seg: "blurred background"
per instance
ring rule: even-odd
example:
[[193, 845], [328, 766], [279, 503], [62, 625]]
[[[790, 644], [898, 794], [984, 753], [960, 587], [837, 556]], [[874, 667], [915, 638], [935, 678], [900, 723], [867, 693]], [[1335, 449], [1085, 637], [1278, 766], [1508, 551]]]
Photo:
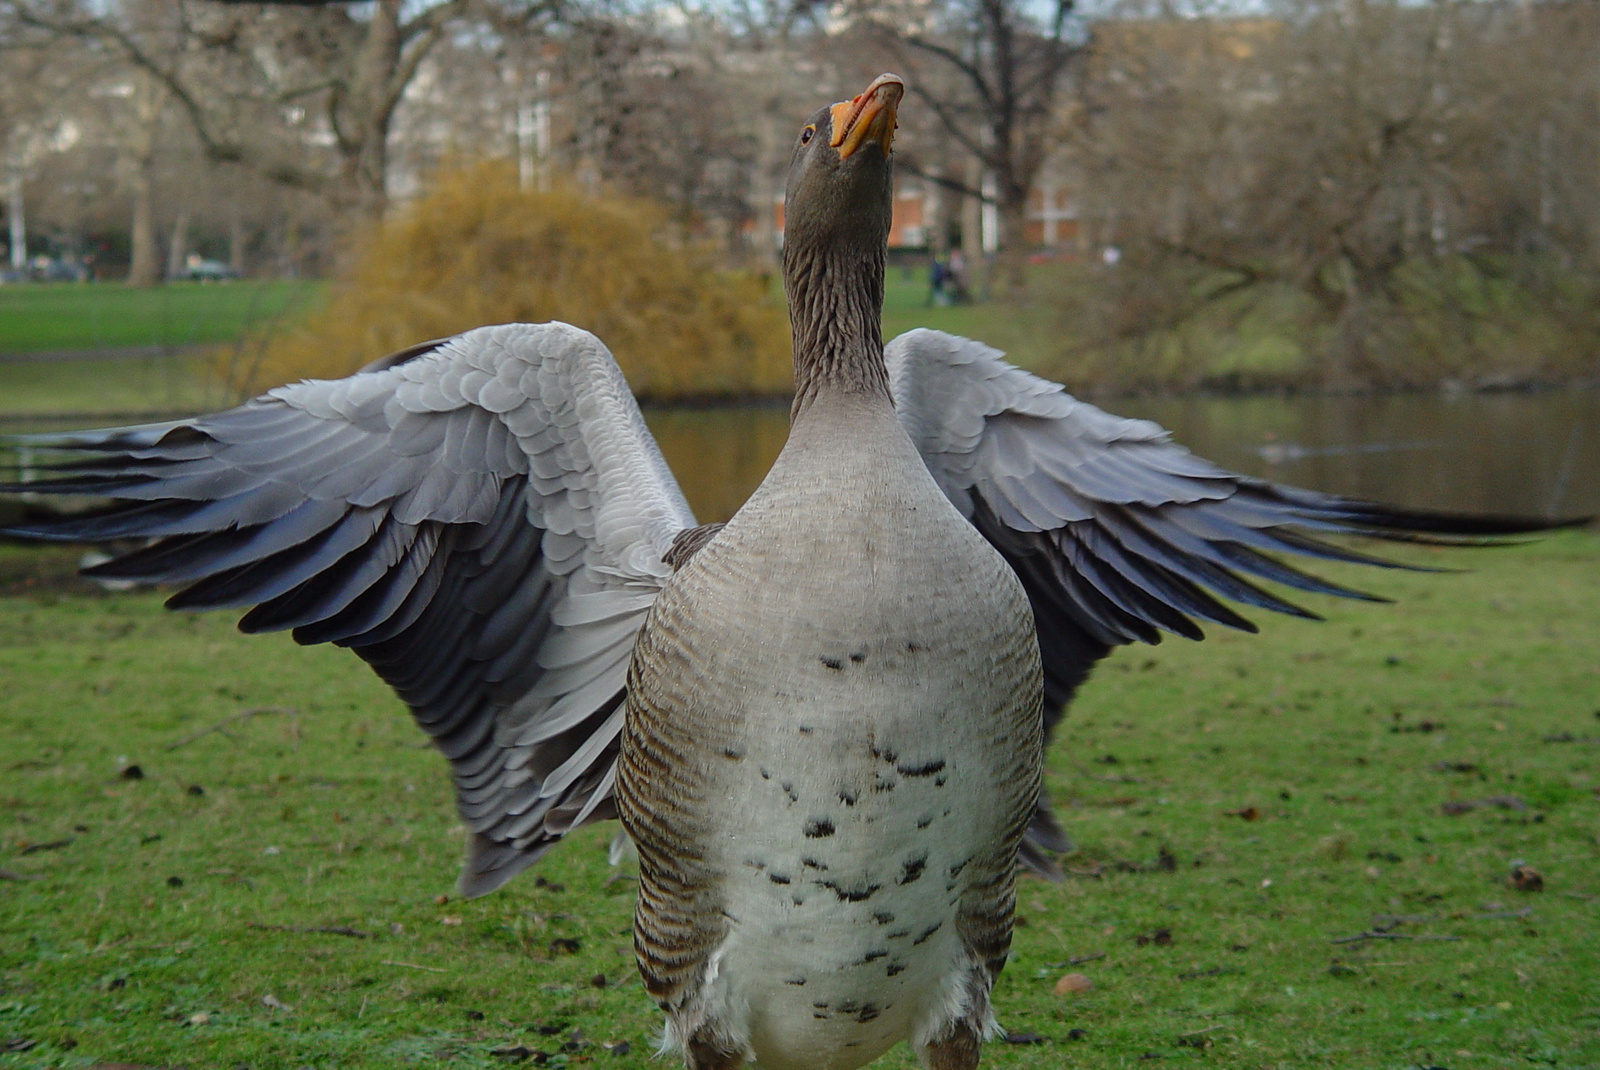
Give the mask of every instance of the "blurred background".
[[1600, 5], [1584, 0], [1261, 0], [1167, 4], [1033, 0], [547, 0], [385, 0], [232, 4], [223, 0], [3, 0], [0, 12], [0, 433], [122, 421], [214, 409], [296, 376], [337, 376], [402, 345], [493, 321], [563, 319], [595, 331], [614, 349], [702, 520], [726, 517], [764, 472], [784, 437], [789, 345], [778, 274], [784, 179], [795, 133], [817, 106], [853, 95], [884, 69], [905, 76], [885, 336], [922, 324], [977, 337], [1112, 410], [1161, 420], [1189, 447], [1233, 468], [1309, 486], [1426, 506], [1540, 514], [1600, 511]]

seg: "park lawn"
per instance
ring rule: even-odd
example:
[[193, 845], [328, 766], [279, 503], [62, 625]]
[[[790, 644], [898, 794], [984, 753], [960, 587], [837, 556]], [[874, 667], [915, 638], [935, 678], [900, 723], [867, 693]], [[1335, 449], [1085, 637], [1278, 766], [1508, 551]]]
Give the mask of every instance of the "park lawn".
[[[0, 420], [11, 417], [183, 414], [224, 407], [239, 400], [227, 393], [217, 372], [227, 361], [212, 354], [175, 353], [164, 355], [93, 358], [53, 361], [0, 362]], [[886, 338], [917, 326], [927, 326], [982, 339], [1027, 354], [1027, 346], [1043, 336], [1041, 309], [1019, 318], [1014, 310], [991, 304], [936, 308], [926, 306], [926, 273], [890, 269], [884, 318]], [[153, 291], [132, 291], [107, 285], [20, 288], [0, 289], [0, 354], [9, 351], [5, 343], [5, 299], [59, 293], [74, 299], [100, 296], [121, 301], [131, 297], [154, 300], [168, 290], [181, 289], [198, 298], [230, 297], [258, 284], [236, 283], [225, 285], [176, 284]], [[85, 316], [89, 306], [71, 307], [64, 303], [57, 310], [62, 317]], [[320, 299], [321, 289], [308, 299]], [[261, 308], [272, 307], [263, 299]]]
[[85, 417], [145, 414], [188, 414], [233, 403], [214, 374], [214, 360], [204, 354], [178, 353], [167, 355], [140, 355], [41, 361], [0, 362], [0, 420], [17, 417], [34, 418], [53, 415]]
[[134, 347], [182, 347], [232, 341], [286, 314], [294, 314], [324, 293], [324, 283], [304, 280], [271, 280], [216, 283], [174, 282], [151, 288], [130, 288], [117, 283], [12, 285], [0, 287], [0, 354]]
[[1029, 266], [1029, 298], [1024, 302], [979, 301], [969, 304], [938, 307], [929, 304], [926, 265], [909, 270], [892, 264], [887, 272], [882, 327], [885, 342], [915, 327], [926, 327], [976, 339], [1005, 352], [1011, 361], [1039, 374], [1056, 377], [1073, 367], [1060, 356], [1077, 341], [1067, 330], [1060, 307], [1061, 288], [1071, 285], [1077, 266], [1051, 263]]
[[[1077, 849], [1065, 883], [1021, 882], [1016, 947], [995, 999], [1005, 1027], [1038, 1043], [989, 1045], [986, 1067], [1113, 1068], [1162, 1059], [1227, 1067], [1600, 1067], [1600, 542], [1593, 533], [1564, 533], [1523, 548], [1404, 552], [1418, 564], [1473, 566], [1469, 574], [1327, 572], [1398, 597], [1395, 606], [1318, 601], [1326, 624], [1270, 619], [1264, 633], [1122, 650], [1092, 680], [1049, 756], [1047, 783]], [[521, 1048], [552, 1064], [649, 1068], [659, 1018], [633, 975], [628, 930], [633, 885], [606, 865], [610, 827], [584, 830], [502, 891], [473, 902], [454, 899], [451, 883], [462, 845], [442, 765], [379, 683], [348, 652], [235, 633], [228, 617], [163, 613], [157, 594], [70, 594], [71, 552], [0, 548], [0, 823], [0, 1066], [74, 1067], [115, 1060], [148, 1066], [399, 1067], [437, 1058], [459, 1067], [500, 1066]], [[1513, 890], [1506, 875], [1519, 860], [1543, 874], [1543, 891]], [[1093, 987], [1079, 994], [1055, 994], [1063, 975], [1082, 972]], [[877, 1065], [906, 1070], [915, 1064], [902, 1047]], [[1443, 805], [1501, 798], [1451, 817]]]

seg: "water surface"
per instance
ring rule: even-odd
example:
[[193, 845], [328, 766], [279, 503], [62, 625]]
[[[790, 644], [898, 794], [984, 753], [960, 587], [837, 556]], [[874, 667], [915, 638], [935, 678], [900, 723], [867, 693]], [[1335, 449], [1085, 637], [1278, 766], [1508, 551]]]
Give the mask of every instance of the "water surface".
[[[1105, 406], [1120, 414], [1156, 420], [1194, 452], [1235, 471], [1304, 487], [1417, 507], [1540, 516], [1600, 514], [1600, 389], [1571, 389], [1509, 394], [1411, 394], [1349, 397], [1129, 398]], [[786, 406], [700, 410], [658, 409], [645, 414], [698, 517], [703, 521], [726, 520], [756, 486], [781, 448], [788, 427]]]

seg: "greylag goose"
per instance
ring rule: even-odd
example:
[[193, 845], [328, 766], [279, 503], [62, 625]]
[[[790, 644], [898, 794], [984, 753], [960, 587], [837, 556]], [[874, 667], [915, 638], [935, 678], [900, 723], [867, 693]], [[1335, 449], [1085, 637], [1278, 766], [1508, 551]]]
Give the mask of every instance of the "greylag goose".
[[697, 526], [607, 349], [592, 335], [564, 324], [492, 326], [411, 348], [340, 381], [301, 381], [219, 414], [161, 424], [35, 437], [69, 457], [27, 490], [120, 498], [109, 512], [30, 526], [34, 538], [153, 540], [94, 573], [181, 585], [172, 608], [250, 607], [240, 627], [351, 647], [393, 687], [451, 764], [460, 816], [472, 835], [460, 887], [473, 896], [496, 889], [579, 825], [619, 816], [641, 859], [635, 938], [639, 970], [692, 1070], [850, 1070], [906, 1039], [932, 1070], [971, 1070], [994, 1023], [989, 992], [1008, 954], [1017, 858], [1044, 871], [1064, 841], [1037, 795], [1044, 738], [1077, 686], [1112, 647], [1170, 632], [1199, 639], [1198, 620], [1251, 629], [1222, 599], [1309, 617], [1252, 578], [1326, 594], [1367, 597], [1282, 564], [1277, 553], [1383, 564], [1322, 537], [1333, 533], [1465, 543], [1547, 524], [1420, 513], [1300, 490], [1232, 474], [1187, 453], [1154, 424], [1106, 415], [972, 341], [919, 329], [883, 347], [879, 328], [890, 204], [890, 148], [903, 83], [884, 74], [853, 100], [819, 110], [797, 134], [788, 184], [784, 278], [792, 312], [796, 385], [791, 436], [766, 480], [726, 526]]

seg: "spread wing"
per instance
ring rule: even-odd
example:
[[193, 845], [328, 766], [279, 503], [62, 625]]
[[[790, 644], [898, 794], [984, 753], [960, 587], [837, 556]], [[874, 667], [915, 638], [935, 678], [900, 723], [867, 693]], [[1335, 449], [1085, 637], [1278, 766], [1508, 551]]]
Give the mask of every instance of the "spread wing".
[[52, 480], [25, 484], [27, 491], [106, 496], [120, 500], [108, 513], [39, 524], [18, 534], [73, 540], [151, 538], [148, 546], [93, 570], [94, 574], [184, 585], [168, 606], [192, 609], [253, 606], [239, 624], [245, 632], [292, 629], [297, 642], [349, 646], [395, 689], [451, 764], [460, 816], [474, 834], [460, 885], [468, 895], [488, 892], [527, 866], [567, 832], [589, 820], [615, 816], [612, 791], [626, 673], [636, 633], [672, 568], [663, 558], [694, 520], [610, 354], [593, 335], [563, 324], [486, 327], [399, 353], [348, 378], [284, 386], [230, 411], [180, 422], [30, 438], [30, 443], [88, 456], [55, 464]]
[[[926, 329], [907, 332], [886, 346], [891, 388], [900, 419], [944, 493], [1006, 558], [1022, 580], [1034, 609], [1045, 670], [1045, 727], [1052, 730], [1077, 687], [1111, 647], [1136, 641], [1156, 643], [1164, 632], [1202, 639], [1201, 620], [1256, 631], [1228, 602], [1305, 617], [1316, 616], [1257, 583], [1260, 579], [1303, 591], [1377, 601], [1281, 561], [1283, 554], [1392, 567], [1404, 567], [1326, 540], [1329, 534], [1443, 543], [1480, 543], [1486, 538], [1556, 527], [1560, 522], [1413, 511], [1285, 486], [1229, 472], [1188, 452], [1153, 422], [1120, 418], [1072, 397], [1060, 386], [1009, 365], [1000, 352], [978, 342]], [[1037, 846], [1060, 849], [1067, 845], [1042, 802], [1024, 856], [1038, 865]]]

